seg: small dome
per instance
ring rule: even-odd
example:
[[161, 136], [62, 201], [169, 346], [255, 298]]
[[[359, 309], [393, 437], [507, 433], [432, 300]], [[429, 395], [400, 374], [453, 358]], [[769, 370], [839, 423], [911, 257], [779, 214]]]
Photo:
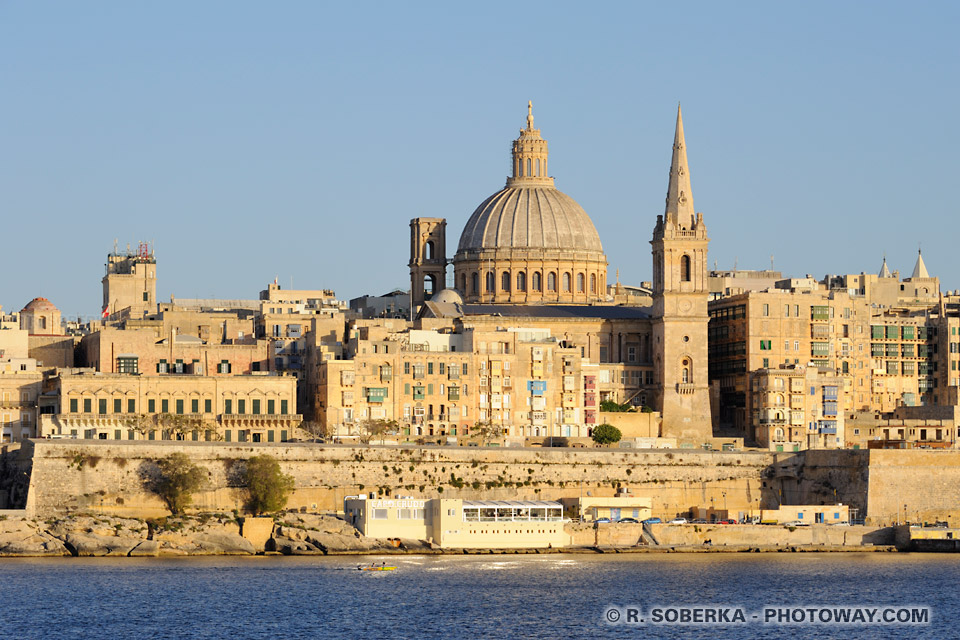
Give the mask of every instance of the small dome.
[[51, 311], [58, 311], [57, 307], [54, 305], [47, 299], [43, 297], [36, 297], [22, 309], [21, 313], [26, 312]]
[[463, 304], [463, 300], [460, 294], [454, 289], [443, 289], [430, 299], [432, 302], [441, 303]]
[[597, 230], [583, 208], [574, 200], [554, 187], [507, 187], [491, 196], [477, 208], [465, 226], [459, 242], [458, 253], [487, 249], [541, 249], [580, 252], [586, 251], [602, 254], [603, 250]]

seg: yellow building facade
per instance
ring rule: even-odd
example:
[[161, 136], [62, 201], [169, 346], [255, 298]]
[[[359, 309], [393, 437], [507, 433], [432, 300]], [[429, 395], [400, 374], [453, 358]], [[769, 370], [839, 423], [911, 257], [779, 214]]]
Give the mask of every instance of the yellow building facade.
[[49, 378], [44, 385], [57, 400], [52, 411], [41, 415], [40, 437], [68, 437], [110, 440], [178, 440], [244, 442], [281, 442], [290, 438], [302, 419], [296, 412], [296, 379], [291, 376], [265, 374], [224, 376], [115, 374], [86, 370], [64, 370]]

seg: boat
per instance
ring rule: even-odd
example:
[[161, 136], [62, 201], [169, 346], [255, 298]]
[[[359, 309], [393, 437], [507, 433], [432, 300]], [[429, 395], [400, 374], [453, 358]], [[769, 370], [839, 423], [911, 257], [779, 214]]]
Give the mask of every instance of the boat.
[[395, 566], [380, 565], [378, 566], [358, 566], [357, 569], [363, 571], [393, 571], [398, 568]]

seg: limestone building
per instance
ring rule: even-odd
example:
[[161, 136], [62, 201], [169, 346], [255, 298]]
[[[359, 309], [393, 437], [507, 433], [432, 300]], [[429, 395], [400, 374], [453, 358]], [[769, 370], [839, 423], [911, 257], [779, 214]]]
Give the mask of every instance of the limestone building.
[[281, 442], [290, 438], [302, 417], [296, 413], [296, 379], [291, 376], [269, 374], [224, 376], [139, 375], [130, 373], [104, 373], [86, 369], [62, 370], [45, 382], [45, 389], [54, 401], [42, 415], [40, 437], [69, 437], [109, 440], [175, 440], [253, 442]]
[[[577, 202], [557, 189], [548, 172], [548, 145], [534, 125], [532, 105], [528, 105], [526, 126], [512, 145], [512, 176], [507, 178], [506, 186], [482, 202], [472, 214], [463, 229], [453, 261], [455, 286], [466, 303], [558, 304], [583, 304], [603, 301], [606, 296], [607, 261], [597, 231], [589, 217]], [[433, 234], [423, 239], [422, 233], [413, 251], [412, 265], [429, 250], [429, 242], [439, 251], [445, 245]], [[434, 258], [438, 266], [446, 260], [445, 255], [437, 253]], [[442, 222], [433, 222], [433, 230], [442, 231]], [[414, 293], [423, 289], [418, 283], [412, 283]], [[415, 295], [413, 302], [414, 308], [419, 300]], [[425, 242], [426, 252], [419, 247]]]
[[[411, 223], [411, 306], [417, 309], [416, 330], [437, 332], [449, 342], [447, 362], [413, 350], [414, 331], [404, 330], [388, 338], [361, 327], [342, 361], [325, 362], [318, 375], [316, 413], [330, 431], [362, 418], [396, 420], [407, 435], [460, 435], [478, 422], [494, 421], [510, 436], [586, 437], [589, 433], [600, 401], [646, 405], [662, 413], [663, 434], [702, 443], [712, 436], [707, 369], [707, 234], [702, 214], [694, 213], [682, 119], [678, 109], [665, 213], [657, 219], [652, 245], [654, 279], [650, 296], [639, 297], [653, 306], [617, 305], [607, 301], [607, 261], [593, 222], [576, 202], [556, 189], [548, 171], [548, 146], [533, 122], [532, 106], [528, 105], [527, 125], [512, 145], [512, 174], [505, 187], [479, 205], [464, 226], [453, 262], [455, 290], [442, 290], [446, 275], [445, 218], [416, 218]], [[401, 377], [424, 367], [448, 373], [452, 365], [473, 378], [454, 386], [462, 401], [451, 402], [449, 380], [421, 381]], [[386, 366], [389, 378], [366, 380], [365, 376], [382, 376]], [[500, 367], [500, 375], [478, 373]]]
[[102, 280], [103, 294], [103, 315], [106, 319], [123, 317], [140, 318], [156, 310], [156, 259], [152, 248], [146, 243], [140, 242], [136, 252], [132, 252], [128, 246], [126, 251], [122, 253], [116, 249], [108, 255], [105, 267], [106, 272]]
[[844, 382], [841, 377], [822, 372], [815, 367], [784, 365], [779, 368], [766, 368], [750, 373], [754, 427], [757, 442], [760, 447], [776, 451], [798, 451], [804, 449], [819, 449], [843, 447], [845, 442], [843, 405], [841, 396], [844, 392]]

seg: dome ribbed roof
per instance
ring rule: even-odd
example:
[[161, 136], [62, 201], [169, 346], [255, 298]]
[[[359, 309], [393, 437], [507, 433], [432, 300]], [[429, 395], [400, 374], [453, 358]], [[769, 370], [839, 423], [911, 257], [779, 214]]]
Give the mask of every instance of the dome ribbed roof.
[[552, 187], [507, 187], [490, 196], [474, 212], [465, 226], [459, 242], [458, 252], [483, 249], [544, 249], [581, 252], [586, 251], [602, 253], [603, 249], [597, 231], [589, 217], [579, 204], [567, 195]]
[[37, 297], [30, 302], [23, 308], [21, 312], [38, 311], [58, 311], [57, 307], [54, 305], [47, 299], [43, 297]]

